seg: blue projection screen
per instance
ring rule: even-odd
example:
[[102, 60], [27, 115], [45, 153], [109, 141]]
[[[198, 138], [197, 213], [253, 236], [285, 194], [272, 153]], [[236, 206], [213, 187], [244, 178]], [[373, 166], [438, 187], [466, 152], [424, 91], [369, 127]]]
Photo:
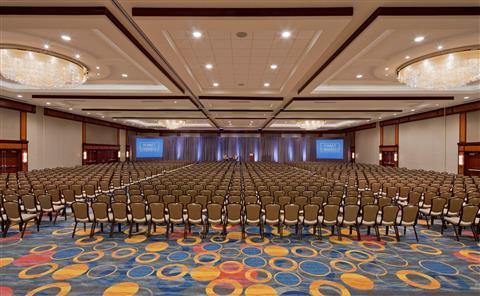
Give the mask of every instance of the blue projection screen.
[[343, 148], [344, 140], [342, 139], [317, 139], [316, 142], [316, 158], [319, 159], [344, 159], [344, 152]]
[[136, 138], [136, 158], [163, 158], [163, 142], [164, 142], [162, 138]]

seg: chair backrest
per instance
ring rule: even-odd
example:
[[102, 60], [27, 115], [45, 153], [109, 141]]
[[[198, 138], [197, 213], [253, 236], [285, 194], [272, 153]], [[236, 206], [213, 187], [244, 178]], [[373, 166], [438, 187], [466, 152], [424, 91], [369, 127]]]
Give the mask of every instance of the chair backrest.
[[347, 196], [344, 200], [344, 205], [357, 205], [358, 201], [358, 197], [354, 196]]
[[153, 194], [146, 196], [146, 200], [148, 204], [160, 202], [160, 196]]
[[474, 197], [473, 198], [469, 198], [467, 202], [467, 204], [471, 205], [475, 205], [479, 206], [480, 204], [480, 198]]
[[146, 221], [146, 216], [147, 210], [146, 206], [144, 202], [134, 202], [130, 204], [130, 207], [133, 220], [134, 219], [145, 219]]
[[195, 198], [195, 203], [197, 203], [201, 205], [202, 207], [202, 209], [206, 209], [208, 201], [208, 197], [204, 195], [196, 195]]
[[201, 220], [202, 218], [202, 205], [198, 203], [191, 203], [187, 205], [187, 212], [189, 220]]
[[231, 203], [241, 203], [241, 196], [239, 195], [230, 195], [228, 198], [228, 202]]
[[45, 210], [49, 210], [53, 209], [53, 205], [52, 200], [50, 196], [45, 194], [44, 194], [37, 196], [37, 199], [39, 203], [41, 208]]
[[387, 205], [382, 208], [382, 222], [388, 222], [386, 223], [396, 222], [397, 217], [399, 210], [399, 208], [395, 205]]
[[299, 212], [300, 208], [299, 205], [295, 204], [289, 204], [284, 206], [284, 219], [286, 220], [293, 221], [298, 220], [299, 216]]
[[466, 225], [470, 225], [474, 223], [479, 210], [479, 207], [474, 205], [466, 205], [462, 207], [461, 212], [460, 219], [460, 223], [464, 224], [466, 227]]
[[72, 209], [74, 217], [75, 221], [76, 220], [80, 219], [85, 220], [85, 219], [90, 220], [89, 216], [89, 212], [88, 205], [86, 202], [77, 202], [79, 201], [72, 203]]
[[20, 205], [18, 202], [12, 201], [7, 201], [3, 203], [3, 208], [4, 208], [7, 219], [21, 219], [21, 214]]
[[165, 215], [165, 205], [162, 203], [158, 202], [154, 202], [149, 204], [150, 212], [152, 219], [158, 219], [156, 220], [163, 219], [164, 219]]
[[242, 208], [240, 204], [234, 203], [236, 204], [228, 204], [226, 208], [227, 216], [227, 218], [232, 220], [236, 220], [240, 219], [241, 215], [241, 210]]
[[127, 203], [128, 199], [127, 195], [123, 194], [118, 194], [120, 195], [115, 194], [113, 197], [113, 202], [116, 202]]
[[182, 203], [170, 203], [167, 205], [169, 216], [169, 218], [172, 219], [176, 220], [183, 219], [183, 209], [184, 207]]
[[371, 222], [376, 222], [376, 220], [378, 213], [379, 209], [378, 205], [368, 204], [369, 205], [364, 205], [362, 208], [362, 221]]
[[173, 195], [167, 195], [163, 196], [163, 203], [166, 205], [171, 204], [169, 203], [174, 203], [176, 201], [176, 197]]
[[253, 204], [257, 203], [257, 196], [253, 195], [248, 195], [244, 197], [245, 204]]
[[274, 221], [278, 221], [280, 218], [280, 205], [278, 204], [268, 204], [265, 208], [265, 217], [267, 220]]
[[127, 204], [124, 202], [113, 202], [111, 205], [111, 207], [113, 215], [113, 220], [127, 219], [128, 218], [127, 211]]
[[111, 197], [109, 195], [103, 194], [101, 194], [97, 196], [97, 200], [98, 202], [107, 203], [105, 204], [109, 205], [111, 201]]
[[37, 202], [34, 196], [29, 194], [27, 195], [23, 195], [21, 198], [22, 201], [25, 208], [25, 209], [29, 210], [33, 210], [37, 211]]
[[260, 220], [261, 210], [261, 206], [258, 204], [248, 204], [245, 209], [247, 222], [251, 221], [255, 221]]
[[267, 195], [265, 196], [261, 196], [260, 199], [262, 207], [262, 209], [263, 207], [264, 209], [267, 204], [273, 203], [274, 199], [272, 196]]
[[136, 195], [130, 195], [130, 203], [143, 203], [144, 201], [143, 197], [144, 196], [140, 195], [134, 194]]
[[349, 204], [351, 205], [345, 205], [344, 208], [343, 213], [343, 217], [344, 221], [349, 221], [351, 222], [356, 221], [359, 213], [360, 207], [357, 205]]
[[304, 211], [304, 219], [308, 221], [317, 221], [318, 219], [318, 217], [320, 206], [316, 204], [308, 204], [303, 207]]
[[300, 206], [300, 209], [303, 210], [303, 208], [307, 203], [308, 201], [307, 197], [303, 196], [296, 196], [294, 199], [294, 203]]
[[415, 225], [417, 220], [419, 209], [419, 207], [417, 206], [412, 205], [408, 205], [402, 208], [402, 217], [401, 221], [404, 222], [409, 223], [413, 223], [414, 221]]
[[92, 210], [94, 215], [94, 219], [101, 219], [101, 220], [105, 219], [109, 219], [108, 210], [108, 204], [104, 202], [97, 201], [97, 202], [92, 203]]
[[388, 197], [381, 197], [378, 199], [378, 203], [379, 209], [383, 209], [383, 207], [387, 206], [392, 204], [392, 199]]
[[5, 201], [9, 201], [18, 202], [19, 200], [19, 196], [15, 194], [8, 194], [10, 195], [5, 195], [4, 197]]
[[419, 205], [421, 198], [421, 193], [416, 191], [410, 191], [408, 197], [408, 204], [415, 205]]
[[63, 193], [63, 197], [66, 202], [73, 203], [75, 200], [75, 192], [71, 189], [65, 189], [61, 192]]
[[182, 204], [183, 204], [184, 208], [188, 205], [187, 204], [191, 203], [192, 199], [192, 197], [188, 195], [182, 195], [178, 196], [178, 202]]
[[338, 217], [339, 209], [339, 205], [333, 204], [329, 204], [324, 206], [323, 211], [324, 221], [337, 221]]
[[464, 200], [461, 198], [452, 198], [448, 200], [448, 212], [453, 213], [459, 213], [462, 208], [462, 207]]
[[431, 211], [434, 212], [439, 212], [443, 211], [444, 208], [446, 203], [446, 199], [438, 197], [432, 200], [432, 204]]
[[222, 205], [217, 203], [211, 203], [207, 205], [207, 214], [209, 219], [214, 220], [220, 220], [222, 217]]
[[340, 205], [342, 198], [338, 196], [330, 196], [328, 199], [327, 204], [330, 205]]

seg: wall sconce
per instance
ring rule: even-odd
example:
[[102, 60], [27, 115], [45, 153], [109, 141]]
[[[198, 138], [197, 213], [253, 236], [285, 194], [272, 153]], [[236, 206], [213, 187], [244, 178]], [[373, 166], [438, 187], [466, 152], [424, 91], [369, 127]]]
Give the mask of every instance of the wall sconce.
[[398, 160], [398, 153], [394, 153], [394, 161], [397, 162]]
[[126, 151], [126, 158], [129, 158], [129, 151]]
[[83, 151], [83, 160], [87, 160], [87, 151]]
[[28, 164], [28, 153], [25, 151], [23, 151], [22, 156], [22, 163], [26, 164], [27, 162]]
[[121, 151], [118, 151], [117, 155], [119, 159], [120, 157], [121, 159]]
[[351, 158], [354, 159], [355, 159], [356, 155], [355, 156], [355, 152], [352, 152], [351, 154]]
[[458, 164], [461, 166], [465, 165], [464, 164], [464, 155], [462, 154], [461, 153], [458, 157]]
[[379, 153], [379, 161], [382, 161], [382, 153]]

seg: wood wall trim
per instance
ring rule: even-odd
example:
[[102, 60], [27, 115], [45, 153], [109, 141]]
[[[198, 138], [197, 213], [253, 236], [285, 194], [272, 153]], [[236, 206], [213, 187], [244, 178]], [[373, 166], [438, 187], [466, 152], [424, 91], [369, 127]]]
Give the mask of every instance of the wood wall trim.
[[384, 130], [383, 126], [380, 126], [380, 145], [379, 145], [380, 147], [383, 146], [384, 140]]
[[322, 72], [355, 40], [380, 16], [463, 16], [480, 15], [480, 7], [476, 6], [470, 7], [379, 7], [354, 31], [342, 44], [302, 85], [297, 92], [299, 94]]
[[132, 10], [132, 16], [151, 17], [304, 17], [327, 16], [353, 16], [353, 7], [298, 7], [280, 8], [276, 7], [262, 8], [228, 8], [224, 7], [220, 8], [216, 7], [209, 8], [191, 7], [193, 8], [170, 7], [166, 8], [160, 7], [134, 7]]
[[248, 101], [283, 101], [284, 97], [260, 97], [240, 96], [199, 96], [200, 101], [201, 100], [222, 100], [241, 101], [245, 100]]
[[398, 146], [399, 144], [399, 124], [396, 124], [395, 127], [394, 133], [395, 141], [395, 145]]
[[87, 132], [86, 123], [84, 122], [82, 122], [82, 144], [86, 143]]
[[92, 118], [74, 114], [69, 113], [52, 109], [44, 108], [44, 115], [47, 116], [55, 117], [70, 120], [87, 123], [99, 125], [106, 126], [114, 128], [127, 128], [129, 127], [119, 124]]
[[34, 95], [36, 94], [32, 95], [32, 99], [64, 99], [99, 100], [188, 100], [192, 99], [188, 96], [154, 96], [148, 95], [144, 96], [140, 95], [84, 95], [62, 95], [42, 94]]
[[480, 101], [473, 102], [450, 107], [438, 109], [431, 111], [400, 117], [388, 120], [381, 121], [379, 126], [385, 126], [404, 123], [441, 117], [448, 115], [458, 114], [464, 112], [468, 112], [480, 110]]
[[466, 128], [467, 130], [467, 117], [465, 112], [461, 112], [459, 116], [459, 142], [466, 142], [466, 137], [467, 133]]
[[21, 111], [20, 114], [20, 140], [25, 141], [27, 140], [27, 113], [23, 111]]
[[29, 104], [12, 100], [9, 99], [1, 95], [0, 100], [0, 108], [4, 108], [9, 109], [21, 111], [23, 112], [36, 113], [36, 106]]
[[352, 132], [354, 133], [355, 132], [368, 129], [372, 129], [377, 127], [377, 123], [373, 122], [375, 123], [366, 124], [354, 127], [348, 128], [343, 130], [345, 133]]
[[309, 101], [410, 101], [415, 100], [415, 101], [419, 100], [430, 101], [441, 101], [454, 100], [454, 96], [377, 96], [373, 97], [361, 96], [363, 97], [355, 96], [349, 97], [295, 97], [291, 100], [294, 102]]
[[47, 7], [43, 6], [2, 6], [0, 9], [0, 15], [66, 15], [70, 16], [89, 15], [102, 15], [107, 17], [115, 27], [121, 31], [137, 48], [141, 52], [154, 64], [156, 68], [165, 75], [167, 79], [179, 89], [183, 94], [185, 90], [172, 76], [149, 52], [117, 18], [113, 14], [107, 7], [100, 6], [96, 7], [59, 7], [53, 6]]

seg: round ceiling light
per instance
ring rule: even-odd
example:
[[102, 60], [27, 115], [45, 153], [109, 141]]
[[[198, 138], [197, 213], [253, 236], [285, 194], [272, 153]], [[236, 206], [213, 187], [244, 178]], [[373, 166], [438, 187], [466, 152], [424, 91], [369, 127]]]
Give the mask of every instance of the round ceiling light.
[[78, 61], [57, 53], [29, 47], [13, 45], [0, 45], [0, 73], [3, 78], [10, 80], [23, 85], [44, 89], [73, 88], [78, 86], [86, 82], [88, 75], [88, 68]]
[[248, 36], [247, 32], [237, 32], [236, 35], [238, 38], [244, 38]]
[[400, 66], [397, 70], [397, 77], [400, 82], [414, 88], [421, 88], [435, 90], [440, 90], [451, 89], [461, 87], [480, 79], [480, 45], [457, 48], [439, 52], [413, 59], [407, 63]]

